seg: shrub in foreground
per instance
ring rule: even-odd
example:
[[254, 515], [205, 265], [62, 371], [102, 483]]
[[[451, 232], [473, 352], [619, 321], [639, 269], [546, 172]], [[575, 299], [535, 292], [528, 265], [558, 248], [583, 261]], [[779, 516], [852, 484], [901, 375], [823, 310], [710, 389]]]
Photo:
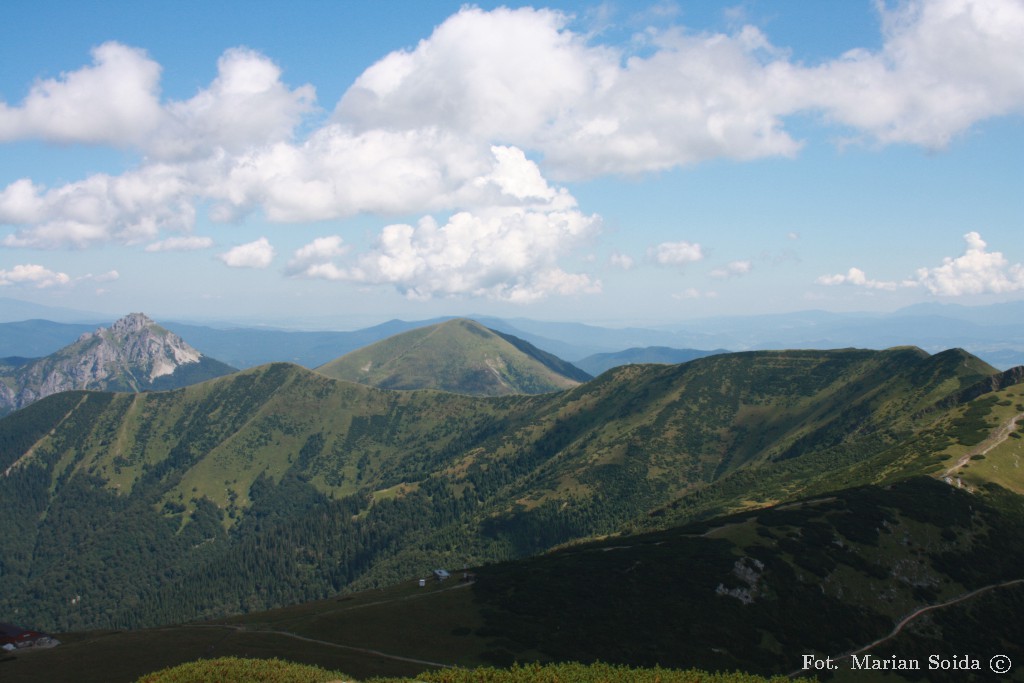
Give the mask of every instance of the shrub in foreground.
[[[598, 663], [586, 665], [578, 663], [558, 663], [554, 664], [518, 664], [506, 669], [486, 667], [471, 669], [445, 669], [429, 671], [412, 678], [374, 678], [369, 683], [486, 683], [791, 683], [785, 675], [770, 678], [744, 673], [713, 673], [697, 670], [678, 670], [657, 668], [632, 668], [627, 666]], [[143, 676], [138, 683], [355, 683], [343, 674], [308, 665], [290, 663], [275, 659], [245, 659], [229, 657], [188, 663]]]
[[228, 657], [216, 659], [201, 660], [180, 665], [144, 675], [136, 683], [329, 683], [353, 680], [340, 672], [326, 670], [316, 666], [291, 663], [276, 659], [248, 659]]
[[[679, 670], [656, 668], [632, 668], [627, 666], [598, 663], [586, 665], [577, 663], [515, 665], [507, 669], [499, 669], [487, 667], [472, 669], [446, 669], [427, 672], [419, 675], [415, 680], [425, 683], [791, 683], [787, 677], [780, 676], [769, 679], [761, 676], [742, 673], [713, 673], [697, 670]], [[372, 683], [408, 683], [409, 679], [373, 679]]]

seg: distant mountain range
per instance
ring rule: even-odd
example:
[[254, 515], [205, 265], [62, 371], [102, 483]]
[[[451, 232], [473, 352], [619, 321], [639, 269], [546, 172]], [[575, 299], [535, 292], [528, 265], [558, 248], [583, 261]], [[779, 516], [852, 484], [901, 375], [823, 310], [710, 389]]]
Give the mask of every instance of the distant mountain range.
[[[143, 314], [135, 313], [122, 318], [109, 327], [83, 333], [75, 342], [44, 357], [35, 359], [20, 357], [0, 358], [0, 415], [15, 410], [52, 394], [72, 390], [138, 391], [171, 389], [231, 373], [236, 369], [202, 354], [176, 335], [159, 326]], [[39, 329], [45, 334], [52, 331], [52, 325], [31, 320], [29, 327]]]
[[513, 394], [536, 394], [572, 388], [593, 378], [588, 373], [516, 337], [491, 330], [476, 322], [465, 319], [454, 319], [395, 335], [343, 356], [317, 368], [317, 372], [330, 377], [388, 389], [430, 389], [482, 396], [497, 396]]
[[[663, 347], [678, 350], [727, 350], [859, 348], [882, 349], [910, 343], [932, 353], [949, 348], [964, 348], [1002, 370], [1024, 363], [1024, 301], [986, 306], [967, 307], [950, 304], [921, 304], [885, 314], [809, 311], [772, 315], [707, 318], [655, 328], [633, 327], [623, 328], [482, 316], [467, 316], [495, 331], [512, 335], [573, 364], [595, 354], [617, 353], [636, 348]], [[277, 361], [294, 362], [310, 369], [400, 332], [443, 322], [449, 317], [419, 321], [393, 321], [353, 331], [302, 331], [161, 321], [168, 328], [208, 355], [240, 369]], [[93, 314], [30, 306], [9, 299], [0, 301], [0, 341], [0, 356], [38, 357], [56, 351], [96, 325], [84, 326], [81, 321], [104, 321]], [[61, 323], [45, 326], [33, 317]]]
[[704, 351], [692, 349], [677, 349], [654, 346], [656, 347], [631, 348], [620, 352], [595, 354], [574, 362], [575, 366], [595, 376], [613, 368], [629, 364], [645, 363], [666, 364], [677, 364], [720, 353], [726, 353], [725, 349], [720, 349], [712, 351]]

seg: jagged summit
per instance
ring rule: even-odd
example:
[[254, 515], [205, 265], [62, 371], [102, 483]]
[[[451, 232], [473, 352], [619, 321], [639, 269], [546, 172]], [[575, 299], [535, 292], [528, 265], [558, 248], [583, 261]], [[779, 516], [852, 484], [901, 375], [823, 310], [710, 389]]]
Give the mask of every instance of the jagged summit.
[[143, 313], [132, 313], [112, 323], [111, 328], [101, 328], [89, 335], [83, 335], [80, 341], [94, 340], [103, 362], [108, 370], [116, 373], [117, 365], [121, 365], [138, 386], [132, 386], [131, 390], [143, 390], [145, 384], [154, 382], [157, 378], [172, 374], [181, 366], [199, 362], [203, 355], [177, 335], [158, 325]]
[[156, 323], [141, 311], [129, 314], [113, 323], [110, 328], [110, 331], [117, 335], [127, 335], [137, 333], [148, 327], [156, 325]]
[[171, 389], [233, 372], [234, 368], [205, 356], [177, 335], [160, 326], [143, 313], [135, 312], [119, 319], [108, 328], [101, 327], [93, 332], [83, 334], [76, 342], [46, 357], [15, 367], [0, 368], [0, 414], [23, 407], [50, 394], [76, 389], [126, 391], [132, 392], [159, 389]]

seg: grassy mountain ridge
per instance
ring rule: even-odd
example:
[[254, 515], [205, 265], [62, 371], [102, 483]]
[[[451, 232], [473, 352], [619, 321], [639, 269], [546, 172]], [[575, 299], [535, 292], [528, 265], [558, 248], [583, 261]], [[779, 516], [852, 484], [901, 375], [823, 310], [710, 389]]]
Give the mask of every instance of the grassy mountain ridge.
[[[463, 566], [533, 554], [566, 542], [799, 497], [824, 475], [823, 464], [838, 472], [897, 446], [940, 417], [927, 411], [943, 398], [994, 374], [993, 368], [959, 351], [932, 356], [907, 348], [887, 351], [755, 352], [708, 357], [679, 366], [626, 366], [569, 391], [535, 396], [471, 397], [435, 391], [388, 391], [335, 380], [290, 364], [271, 364], [175, 391], [128, 395], [88, 392], [55, 395], [1, 422], [0, 506], [18, 532], [0, 537], [0, 564], [9, 590], [0, 596], [0, 610], [35, 615], [32, 623], [50, 630], [155, 624], [257, 609], [325, 596], [347, 588], [383, 584], [436, 565]], [[727, 485], [744, 479], [776, 482], [763, 490]]]
[[345, 355], [317, 368], [318, 372], [331, 377], [389, 389], [434, 389], [472, 395], [491, 396], [519, 393], [537, 394], [569, 388], [590, 379], [590, 375], [518, 338], [491, 330], [471, 320], [453, 319], [438, 324], [403, 332]]
[[[399, 554], [378, 553], [375, 560], [403, 567], [402, 581], [387, 589], [337, 595], [268, 612], [254, 612], [204, 624], [103, 636], [72, 636], [66, 654], [53, 650], [55, 664], [104, 656], [120, 660], [118, 647], [172, 662], [208, 655], [253, 653], [276, 655], [364, 675], [382, 670], [384, 652], [393, 671], [411, 674], [424, 665], [396, 659], [403, 657], [469, 666], [523, 661], [572, 660], [782, 673], [799, 669], [804, 654], [835, 658], [844, 667], [835, 674], [842, 680], [874, 680], [839, 657], [887, 636], [904, 617], [931, 606], [892, 639], [869, 650], [877, 657], [926, 657], [935, 654], [977, 657], [985, 666], [994, 653], [1024, 662], [1024, 639], [1017, 613], [1024, 597], [1020, 567], [1024, 565], [1024, 497], [1011, 492], [1024, 478], [1014, 466], [1024, 452], [1024, 387], [1016, 383], [936, 414], [910, 437], [813, 477], [805, 475], [804, 493], [776, 504], [743, 508], [744, 493], [732, 498], [733, 512], [662, 520], [658, 530], [572, 543], [546, 554], [478, 567], [473, 585], [432, 583], [419, 589], [414, 579], [438, 565], [457, 568], [458, 552], [430, 553], [414, 539], [426, 533], [446, 535], [448, 544], [465, 543], [438, 508], [446, 498], [431, 476], [416, 491], [378, 500], [380, 506], [338, 514], [348, 502], [320, 498], [297, 477], [286, 474], [276, 486], [266, 477], [253, 487], [250, 511], [237, 525], [262, 525], [260, 536], [227, 531], [213, 518], [205, 531], [181, 530], [195, 546], [187, 559], [215, 568], [203, 583], [187, 582], [166, 593], [164, 600], [211, 599], [225, 587], [217, 575], [249, 576], [250, 556], [264, 555], [286, 564], [296, 555], [318, 553], [316, 565], [338, 567], [342, 558], [326, 541], [365, 519], [364, 533], [400, 541], [414, 556], [404, 565]], [[13, 680], [45, 680], [47, 652], [5, 665]], [[537, 410], [551, 418], [559, 410], [537, 396], [499, 401], [524, 410], [505, 425], [526, 428], [525, 415]], [[731, 477], [754, 471], [762, 480], [795, 465], [806, 456], [820, 468], [813, 453], [736, 469]], [[302, 382], [303, 373], [284, 366], [263, 369], [279, 392]], [[988, 680], [983, 672], [924, 671], [926, 681]], [[309, 564], [291, 562], [283, 575], [296, 585], [315, 579]], [[275, 572], [268, 566], [250, 576], [255, 597]], [[415, 528], [403, 537], [383, 513], [390, 503], [395, 517]], [[237, 555], [207, 553], [220, 543], [246, 548]], [[917, 376], [950, 360], [923, 358]], [[312, 522], [326, 517], [335, 525], [321, 534]], [[584, 387], [558, 397], [580, 401]], [[661, 387], [670, 398], [679, 378]]]

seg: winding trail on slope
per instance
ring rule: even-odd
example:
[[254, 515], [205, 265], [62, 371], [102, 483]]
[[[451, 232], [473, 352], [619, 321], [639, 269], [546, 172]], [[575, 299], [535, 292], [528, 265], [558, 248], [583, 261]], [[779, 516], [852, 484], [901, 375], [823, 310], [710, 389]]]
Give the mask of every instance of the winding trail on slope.
[[313, 643], [389, 659], [442, 668], [453, 668], [454, 665], [450, 664], [392, 654], [372, 649], [340, 644], [324, 640], [316, 639], [285, 631], [273, 630], [256, 630], [244, 632], [261, 634], [268, 633]]
[[[440, 668], [453, 668], [453, 664], [404, 656], [367, 648], [344, 644], [305, 636], [289, 631], [256, 627], [251, 628], [241, 624], [190, 624], [187, 626], [201, 626], [205, 628], [224, 628], [238, 633], [253, 634], [271, 634], [372, 656]], [[361, 609], [367, 607], [425, 598], [439, 593], [470, 587], [474, 582], [469, 581], [445, 588], [421, 594], [416, 594], [389, 599], [348, 606], [341, 608], [318, 613], [318, 618], [330, 614]]]
[[994, 448], [1006, 441], [1017, 425], [1018, 421], [1024, 419], [1024, 411], [1014, 416], [1004, 423], [994, 432], [975, 448], [971, 449], [965, 454], [959, 458], [955, 464], [947, 469], [942, 475], [943, 478], [951, 477], [954, 473], [958, 471], [975, 455], [985, 455]]
[[[941, 603], [918, 608], [899, 621], [890, 633], [860, 648], [832, 658], [836, 662], [864, 653], [887, 641], [899, 635], [905, 627], [917, 618], [925, 613], [954, 605], [991, 591], [1016, 585], [1024, 584], [1024, 578], [987, 585]], [[786, 675], [791, 678], [810, 673], [800, 668]]]

